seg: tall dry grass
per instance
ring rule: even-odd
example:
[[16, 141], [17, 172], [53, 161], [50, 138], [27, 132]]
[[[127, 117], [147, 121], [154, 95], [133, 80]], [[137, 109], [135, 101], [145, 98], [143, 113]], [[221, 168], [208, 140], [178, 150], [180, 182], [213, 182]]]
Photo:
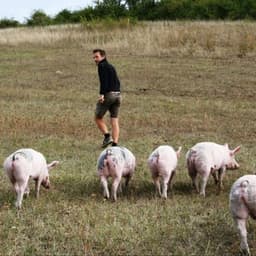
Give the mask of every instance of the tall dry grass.
[[65, 45], [65, 43], [71, 43], [91, 49], [96, 46], [100, 46], [113, 51], [121, 50], [120, 54], [142, 55], [149, 56], [170, 56], [174, 54], [180, 56], [209, 56], [213, 57], [236, 56], [255, 56], [256, 50], [256, 22], [241, 21], [233, 22], [220, 21], [176, 22], [166, 21], [164, 22], [146, 22], [135, 24], [128, 23], [121, 26], [113, 24], [103, 24], [99, 25], [95, 24], [69, 25], [44, 27], [26, 28], [17, 28], [0, 30], [0, 45], [11, 45], [16, 46], [22, 44], [36, 44], [44, 46], [61, 45]]

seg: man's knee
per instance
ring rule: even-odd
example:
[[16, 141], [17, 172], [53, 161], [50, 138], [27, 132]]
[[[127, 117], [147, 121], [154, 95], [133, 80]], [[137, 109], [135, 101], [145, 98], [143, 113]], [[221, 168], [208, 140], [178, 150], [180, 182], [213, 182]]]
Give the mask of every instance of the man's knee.
[[99, 117], [95, 116], [95, 122], [98, 124], [102, 124], [100, 123], [104, 122], [103, 117]]
[[113, 128], [117, 127], [118, 129], [119, 125], [119, 121], [118, 118], [111, 118], [111, 125]]

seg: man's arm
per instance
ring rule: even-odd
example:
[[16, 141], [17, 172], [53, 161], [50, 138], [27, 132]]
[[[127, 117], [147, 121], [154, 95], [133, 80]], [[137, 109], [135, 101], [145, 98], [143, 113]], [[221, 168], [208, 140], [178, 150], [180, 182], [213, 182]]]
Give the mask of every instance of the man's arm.
[[98, 71], [100, 83], [100, 95], [104, 95], [107, 91], [108, 85], [107, 83], [108, 79], [108, 72], [107, 67], [106, 67], [103, 65], [99, 65]]

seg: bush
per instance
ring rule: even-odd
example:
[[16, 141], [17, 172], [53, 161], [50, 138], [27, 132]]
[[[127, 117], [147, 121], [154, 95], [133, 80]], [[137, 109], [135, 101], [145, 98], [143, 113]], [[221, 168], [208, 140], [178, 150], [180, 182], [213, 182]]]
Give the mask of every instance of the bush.
[[65, 9], [63, 10], [57, 14], [53, 20], [54, 24], [60, 24], [71, 23], [72, 14], [69, 10]]
[[52, 19], [42, 11], [40, 10], [36, 10], [38, 11], [35, 11], [31, 17], [32, 18], [27, 20], [27, 25], [30, 26], [42, 26], [51, 25], [52, 23]]
[[102, 19], [94, 19], [89, 21], [87, 20], [83, 20], [82, 23], [83, 27], [87, 30], [95, 31], [96, 30], [100, 31], [104, 31], [116, 29], [123, 29], [121, 28], [127, 29], [137, 24], [137, 20], [133, 18], [123, 18], [116, 20], [118, 19], [113, 19], [106, 17], [108, 18]]
[[14, 27], [18, 27], [20, 25], [18, 21], [11, 19], [3, 19], [1, 20], [0, 21], [0, 28], [5, 28]]

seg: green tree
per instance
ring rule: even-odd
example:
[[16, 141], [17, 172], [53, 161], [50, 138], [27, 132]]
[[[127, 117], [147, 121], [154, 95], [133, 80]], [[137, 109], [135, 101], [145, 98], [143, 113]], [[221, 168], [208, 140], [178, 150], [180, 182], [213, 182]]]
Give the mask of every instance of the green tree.
[[193, 0], [162, 0], [159, 5], [160, 17], [162, 17], [165, 19], [173, 20], [180, 19], [184, 19], [191, 18], [191, 12], [194, 2]]
[[74, 23], [78, 23], [86, 21], [90, 21], [95, 18], [96, 18], [96, 13], [93, 7], [88, 7], [81, 10], [75, 11], [74, 11], [71, 16], [71, 22]]
[[52, 24], [52, 19], [41, 10], [36, 10], [32, 15], [30, 19], [28, 19], [26, 24], [29, 26], [44, 26]]
[[0, 28], [4, 28], [17, 27], [20, 25], [18, 21], [12, 19], [8, 19], [4, 18], [6, 19], [1, 19], [0, 22]]
[[137, 17], [140, 20], [154, 20], [158, 19], [161, 15], [159, 15], [157, 8], [157, 7], [159, 3], [154, 0], [141, 0], [137, 2], [136, 7], [132, 12], [133, 16]]
[[72, 19], [72, 12], [66, 9], [64, 9], [56, 15], [53, 20], [54, 23], [57, 24], [61, 24], [70, 23]]
[[121, 0], [105, 0], [101, 1], [97, 0], [96, 2], [95, 0], [95, 5], [94, 9], [95, 15], [99, 18], [109, 17], [110, 18], [118, 18], [125, 17], [128, 15], [128, 11], [125, 6], [125, 2], [124, 4]]
[[229, 18], [233, 20], [243, 19], [248, 18], [256, 18], [256, 2], [253, 0], [233, 0], [233, 8], [229, 15]]

